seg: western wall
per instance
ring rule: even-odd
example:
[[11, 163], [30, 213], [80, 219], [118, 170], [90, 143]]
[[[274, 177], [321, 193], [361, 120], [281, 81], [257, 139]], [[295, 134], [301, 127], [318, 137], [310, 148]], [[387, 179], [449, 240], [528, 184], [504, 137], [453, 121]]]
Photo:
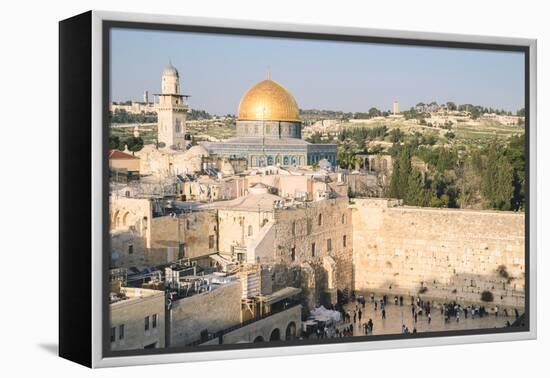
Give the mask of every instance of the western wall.
[[[496, 305], [524, 308], [525, 256], [525, 213], [425, 208], [402, 206], [399, 200], [381, 199], [355, 199], [352, 207], [354, 266], [354, 290], [367, 293], [374, 292], [388, 295], [391, 299], [395, 295], [404, 295], [408, 304], [408, 296], [418, 296], [445, 301], [456, 301], [460, 303], [484, 303], [488, 306]], [[483, 302], [480, 295], [485, 291], [492, 292], [493, 302]]]

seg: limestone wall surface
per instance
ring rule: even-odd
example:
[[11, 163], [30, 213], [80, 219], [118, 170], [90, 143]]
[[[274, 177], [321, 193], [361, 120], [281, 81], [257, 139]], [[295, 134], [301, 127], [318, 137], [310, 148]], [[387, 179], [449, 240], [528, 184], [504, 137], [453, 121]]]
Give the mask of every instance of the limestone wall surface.
[[[154, 344], [156, 348], [163, 348], [165, 345], [165, 301], [164, 292], [146, 289], [124, 288], [125, 291], [133, 293], [131, 299], [118, 302], [110, 305], [110, 327], [116, 328], [115, 341], [110, 343], [111, 350], [123, 350], [142, 349], [146, 346]], [[145, 330], [144, 321], [146, 317], [149, 317], [149, 325], [148, 330]], [[154, 315], [156, 315], [156, 325], [154, 325], [152, 320]], [[124, 333], [121, 339], [121, 325], [124, 329]]]
[[490, 291], [494, 297], [494, 304], [518, 307], [524, 307], [525, 257], [525, 218], [523, 213], [404, 207], [395, 200], [377, 199], [356, 199], [352, 206], [354, 267], [355, 290], [403, 295], [428, 297], [466, 302], [480, 303], [482, 291]]
[[196, 341], [200, 339], [201, 331], [206, 330], [211, 333], [214, 333], [231, 327], [241, 322], [241, 301], [242, 289], [241, 282], [238, 280], [233, 282], [225, 284], [221, 287], [210, 292], [194, 295], [190, 297], [174, 301], [168, 313], [168, 321], [167, 344], [170, 346], [183, 346]]

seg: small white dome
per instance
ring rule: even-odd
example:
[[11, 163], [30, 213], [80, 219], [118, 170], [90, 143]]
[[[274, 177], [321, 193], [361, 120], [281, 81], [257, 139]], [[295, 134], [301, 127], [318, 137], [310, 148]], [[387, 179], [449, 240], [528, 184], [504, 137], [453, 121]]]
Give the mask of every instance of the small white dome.
[[332, 164], [325, 158], [319, 160], [318, 167], [322, 169], [330, 169], [332, 168]]
[[163, 76], [172, 76], [179, 77], [179, 74], [177, 69], [170, 63], [165, 67], [165, 68], [163, 72]]

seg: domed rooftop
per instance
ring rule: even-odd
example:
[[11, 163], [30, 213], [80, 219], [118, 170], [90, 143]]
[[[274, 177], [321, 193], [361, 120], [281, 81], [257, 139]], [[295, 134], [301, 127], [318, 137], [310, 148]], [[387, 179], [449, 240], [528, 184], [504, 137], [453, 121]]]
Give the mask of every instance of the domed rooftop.
[[162, 75], [165, 76], [172, 76], [179, 77], [179, 74], [176, 68], [170, 63], [164, 68], [164, 70]]
[[256, 121], [260, 120], [271, 121], [299, 121], [299, 108], [294, 98], [290, 92], [282, 86], [273, 80], [268, 79], [258, 83], [249, 89], [242, 98], [239, 105], [238, 114], [238, 120], [247, 121]]

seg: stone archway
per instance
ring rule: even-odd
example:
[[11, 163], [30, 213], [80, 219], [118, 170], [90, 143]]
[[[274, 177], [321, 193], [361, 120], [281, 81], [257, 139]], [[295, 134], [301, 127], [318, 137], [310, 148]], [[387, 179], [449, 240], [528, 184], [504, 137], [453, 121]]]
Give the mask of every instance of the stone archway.
[[113, 215], [111, 227], [113, 229], [117, 229], [119, 226], [119, 215], [120, 211], [118, 210], [117, 209]]
[[269, 341], [280, 341], [281, 339], [280, 330], [277, 328], [275, 328], [271, 333]]
[[263, 341], [265, 341], [263, 337], [260, 335], [261, 336], [257, 336], [254, 340], [253, 343], [265, 342]]
[[131, 213], [127, 212], [123, 215], [122, 220], [122, 225], [125, 227], [129, 226], [128, 223], [129, 219], [128, 219], [130, 214]]
[[296, 325], [294, 322], [290, 322], [287, 326], [285, 334], [285, 340], [291, 340], [295, 338], [296, 336]]

